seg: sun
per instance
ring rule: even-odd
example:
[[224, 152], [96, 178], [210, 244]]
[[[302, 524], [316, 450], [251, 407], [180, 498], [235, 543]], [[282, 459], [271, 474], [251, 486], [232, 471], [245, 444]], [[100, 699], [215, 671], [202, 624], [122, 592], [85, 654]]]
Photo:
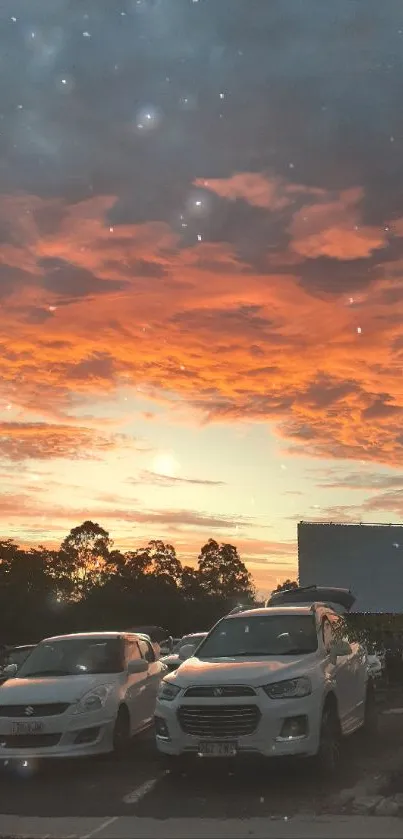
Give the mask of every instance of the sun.
[[174, 477], [178, 471], [179, 465], [174, 456], [171, 452], [161, 452], [154, 458], [153, 463], [153, 471], [161, 475], [168, 477]]

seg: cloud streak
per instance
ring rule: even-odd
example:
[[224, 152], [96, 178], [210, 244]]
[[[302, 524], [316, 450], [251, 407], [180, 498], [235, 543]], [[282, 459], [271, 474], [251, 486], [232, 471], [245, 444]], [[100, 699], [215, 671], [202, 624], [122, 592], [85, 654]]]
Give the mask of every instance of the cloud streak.
[[377, 472], [372, 472], [365, 471], [361, 472], [352, 472], [344, 474], [330, 472], [326, 480], [320, 481], [317, 485], [322, 489], [342, 489], [367, 491], [370, 490], [392, 489], [395, 487], [403, 487], [403, 474], [385, 474]]
[[123, 446], [125, 441], [123, 436], [102, 435], [89, 428], [70, 425], [52, 425], [42, 422], [23, 423], [15, 422], [0, 422], [0, 457], [16, 462], [33, 459], [38, 460], [47, 460], [57, 458], [73, 458], [77, 460], [97, 459], [104, 453], [114, 448]]
[[138, 478], [131, 479], [130, 483], [135, 485], [140, 484], [148, 484], [163, 487], [169, 487], [189, 485], [191, 486], [222, 487], [226, 485], [224, 481], [181, 477], [168, 476], [144, 469], [140, 474]]

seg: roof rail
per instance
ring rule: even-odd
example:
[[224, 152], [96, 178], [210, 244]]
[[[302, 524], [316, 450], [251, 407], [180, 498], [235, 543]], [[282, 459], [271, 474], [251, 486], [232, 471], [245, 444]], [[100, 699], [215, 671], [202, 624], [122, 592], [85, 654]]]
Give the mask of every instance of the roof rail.
[[228, 614], [227, 616], [240, 613], [246, 610], [251, 607], [239, 604], [233, 608]]

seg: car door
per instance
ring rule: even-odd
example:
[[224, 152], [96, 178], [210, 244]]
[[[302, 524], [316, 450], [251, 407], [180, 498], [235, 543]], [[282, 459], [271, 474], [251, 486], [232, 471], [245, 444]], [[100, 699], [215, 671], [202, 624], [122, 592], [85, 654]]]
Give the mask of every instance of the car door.
[[125, 699], [130, 713], [132, 734], [146, 725], [148, 707], [147, 696], [148, 672], [134, 674], [128, 673], [127, 668], [128, 662], [132, 660], [141, 659], [141, 655], [139, 645], [136, 638], [125, 638], [125, 662], [127, 679], [126, 680], [126, 694]]
[[364, 647], [358, 642], [352, 638], [345, 621], [340, 617], [333, 616], [331, 620], [337, 637], [350, 644], [351, 650], [351, 654], [348, 658], [349, 668], [351, 679], [352, 703], [351, 714], [351, 723], [352, 727], [356, 727], [363, 721], [365, 705], [366, 690], [368, 675], [367, 671], [366, 654]]
[[355, 701], [356, 693], [352, 662], [353, 654], [342, 656], [338, 656], [334, 662], [331, 656], [331, 649], [332, 643], [338, 639], [335, 622], [326, 613], [322, 620], [322, 638], [327, 658], [326, 664], [329, 676], [334, 683], [338, 705], [340, 721], [343, 733], [347, 733], [353, 726], [352, 719], [354, 715]]
[[148, 676], [145, 694], [146, 716], [147, 722], [151, 722], [154, 716], [157, 694], [161, 676], [162, 664], [156, 660], [155, 654], [152, 646], [146, 639], [139, 639], [139, 646], [141, 655], [148, 663]]

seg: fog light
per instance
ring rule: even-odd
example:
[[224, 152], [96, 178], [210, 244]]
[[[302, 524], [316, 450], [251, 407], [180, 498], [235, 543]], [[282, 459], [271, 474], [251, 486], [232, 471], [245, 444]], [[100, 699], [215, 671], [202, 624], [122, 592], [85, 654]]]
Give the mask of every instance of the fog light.
[[166, 721], [162, 718], [158, 716], [154, 716], [156, 736], [159, 738], [165, 740], [170, 740], [169, 730]]
[[283, 722], [280, 734], [277, 740], [291, 740], [300, 739], [306, 737], [308, 733], [308, 718], [304, 715], [286, 718]]
[[85, 729], [81, 730], [75, 737], [75, 744], [84, 744], [89, 743], [97, 739], [100, 729], [99, 727], [92, 727]]

